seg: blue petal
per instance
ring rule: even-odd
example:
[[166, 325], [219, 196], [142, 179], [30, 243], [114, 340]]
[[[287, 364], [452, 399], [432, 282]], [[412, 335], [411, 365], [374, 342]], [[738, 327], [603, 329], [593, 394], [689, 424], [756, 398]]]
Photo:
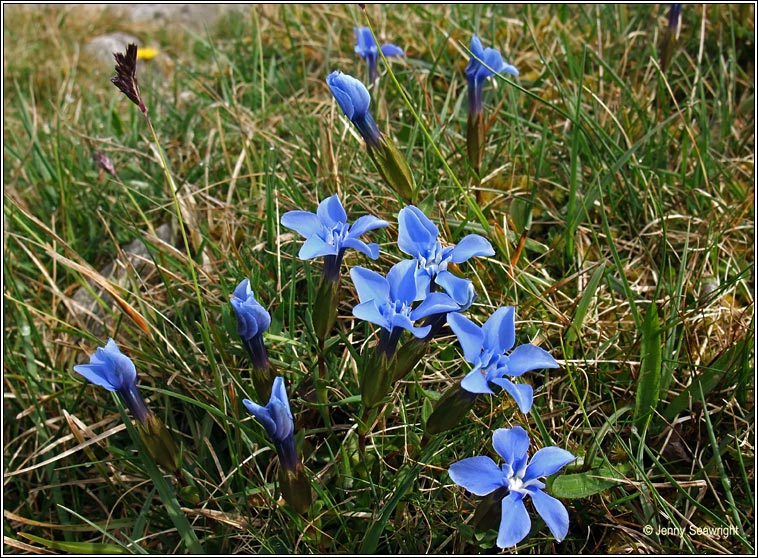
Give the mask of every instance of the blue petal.
[[283, 441], [294, 433], [294, 422], [288, 405], [283, 404], [281, 401], [272, 399], [267, 406], [276, 426], [276, 430], [272, 437], [275, 441]]
[[375, 300], [369, 300], [355, 306], [353, 309], [353, 315], [357, 318], [374, 324], [388, 330], [391, 330], [392, 326], [380, 310]]
[[430, 294], [431, 277], [424, 268], [417, 268], [415, 273], [416, 287], [416, 294], [415, 299], [416, 301], [423, 300]]
[[281, 219], [281, 224], [286, 227], [295, 231], [305, 238], [320, 234], [322, 230], [322, 224], [316, 214], [306, 211], [297, 210], [291, 211], [284, 214]]
[[416, 260], [404, 260], [393, 265], [387, 274], [387, 280], [390, 290], [390, 299], [394, 301], [400, 301], [406, 303], [410, 303], [415, 300], [417, 291], [415, 278]]
[[303, 243], [298, 253], [298, 257], [303, 260], [307, 260], [328, 255], [337, 255], [338, 251], [336, 246], [328, 243], [318, 236], [311, 236]]
[[374, 229], [387, 227], [389, 223], [372, 215], [365, 215], [360, 217], [359, 217], [351, 227], [348, 234], [348, 238], [356, 238], [369, 231]]
[[569, 522], [568, 512], [562, 503], [558, 500], [539, 490], [530, 493], [536, 510], [546, 523], [557, 542], [561, 542], [566, 536], [568, 532]]
[[466, 261], [472, 257], [483, 256], [493, 256], [495, 252], [489, 241], [480, 235], [470, 234], [463, 238], [453, 249], [450, 256], [450, 260], [455, 263], [461, 263]]
[[384, 305], [389, 298], [390, 290], [387, 280], [379, 274], [375, 272], [362, 267], [357, 266], [350, 269], [350, 274], [354, 284], [360, 301], [364, 302], [373, 300], [377, 300], [379, 305]]
[[118, 385], [122, 388], [136, 385], [136, 369], [132, 361], [120, 351], [113, 339], [109, 338], [104, 348], [98, 348], [96, 352], [101, 352], [109, 362], [110, 366], [108, 370], [110, 380], [114, 385]]
[[412, 311], [410, 316], [411, 320], [415, 321], [434, 314], [439, 314], [458, 311], [459, 305], [450, 297], [446, 294], [438, 292], [433, 292], [428, 295], [421, 304]]
[[487, 77], [493, 75], [493, 72], [498, 73], [502, 70], [504, 63], [500, 52], [492, 48], [486, 48], [483, 60], [485, 66], [487, 66], [480, 71], [483, 76], [485, 71]]
[[274, 380], [272, 387], [272, 391], [270, 401], [277, 401], [281, 403], [285, 408], [290, 417], [292, 416], [291, 413], [288, 396], [287, 395], [283, 377], [277, 376]]
[[438, 273], [435, 279], [435, 283], [444, 289], [444, 290], [456, 303], [459, 306], [458, 311], [463, 311], [469, 308], [474, 302], [476, 295], [472, 281], [467, 279], [461, 278], [448, 271], [443, 271]]
[[503, 459], [505, 463], [512, 466], [517, 463], [526, 459], [529, 446], [529, 437], [526, 431], [520, 426], [516, 426], [510, 429], [504, 428], [497, 429], [493, 434], [493, 446], [496, 451]]
[[516, 384], [505, 378], [496, 378], [489, 381], [495, 384], [501, 386], [516, 402], [521, 412], [526, 414], [530, 411], [533, 401], [533, 389], [531, 385], [527, 384]]
[[101, 365], [84, 364], [82, 365], [75, 365], [73, 369], [93, 384], [100, 386], [110, 391], [114, 391], [118, 390], [120, 386], [113, 384], [109, 379], [105, 368]]
[[271, 323], [271, 317], [268, 311], [261, 305], [253, 300], [254, 304], [249, 305], [249, 311], [253, 318], [257, 324], [258, 334], [261, 334], [269, 328]]
[[480, 327], [464, 316], [457, 313], [450, 313], [447, 317], [447, 323], [456, 335], [463, 352], [466, 361], [473, 364], [477, 362], [481, 354], [484, 341], [484, 335]]
[[366, 116], [370, 103], [370, 95], [364, 84], [355, 78], [338, 71], [335, 71], [327, 77], [326, 81], [333, 95], [343, 111], [350, 120], [354, 122], [355, 120]]
[[437, 228], [419, 209], [414, 206], [406, 206], [398, 213], [398, 246], [401, 251], [415, 258], [422, 257], [426, 257], [429, 252], [436, 242], [439, 233]]
[[501, 470], [492, 459], [486, 456], [476, 456], [467, 458], [452, 464], [449, 468], [448, 472], [450, 477], [455, 483], [478, 496], [484, 496], [505, 485], [506, 481]]
[[269, 436], [273, 438], [275, 436], [277, 428], [276, 424], [268, 409], [253, 402], [248, 399], [243, 399], [243, 403], [249, 412], [254, 415], [257, 420], [261, 423]]
[[332, 229], [338, 224], [345, 224], [347, 221], [347, 215], [337, 195], [335, 194], [321, 201], [317, 209], [317, 216], [327, 229]]
[[506, 62], [503, 62], [504, 65], [502, 69], [501, 68], [501, 73], [505, 73], [510, 74], [515, 76], [519, 76], [519, 72], [516, 67]]
[[575, 461], [576, 457], [568, 451], [554, 446], [539, 449], [532, 457], [526, 470], [524, 477], [524, 481], [535, 479], [552, 475], [571, 462]]
[[519, 376], [525, 372], [533, 370], [548, 368], [558, 368], [559, 364], [555, 360], [547, 351], [535, 345], [527, 343], [516, 347], [508, 356], [506, 360], [507, 370], [507, 374], [511, 376]]
[[478, 69], [481, 65], [478, 59], [482, 59], [484, 55], [484, 51], [480, 40], [475, 34], [471, 40], [471, 44], [470, 48], [472, 55], [465, 69], [467, 79], [472, 80], [474, 79]]
[[531, 521], [523, 501], [522, 495], [517, 492], [511, 492], [507, 497], [502, 500], [501, 521], [498, 534], [497, 543], [498, 547], [503, 548], [509, 548], [515, 546], [528, 535], [531, 528]]
[[240, 282], [233, 292], [233, 296], [244, 301], [254, 295], [250, 287], [248, 278], [246, 278]]
[[258, 323], [255, 317], [252, 313], [252, 305], [246, 304], [244, 300], [233, 297], [230, 300], [237, 319], [237, 330], [240, 337], [245, 340], [250, 339], [258, 333]]
[[461, 387], [470, 393], [483, 394], [495, 394], [489, 386], [485, 376], [478, 367], [476, 367], [464, 377], [461, 382]]
[[385, 57], [402, 56], [404, 55], [404, 50], [398, 46], [389, 43], [381, 45], [381, 50]]
[[430, 325], [418, 327], [412, 325], [413, 324], [407, 316], [397, 315], [393, 318], [393, 327], [399, 327], [407, 330], [416, 337], [420, 339], [426, 337], [431, 330], [431, 326]]
[[367, 244], [359, 239], [349, 238], [342, 243], [342, 248], [350, 248], [358, 251], [366, 255], [372, 259], [377, 259], [379, 255], [379, 246], [375, 243]]
[[511, 306], [499, 307], [490, 317], [482, 327], [484, 338], [483, 346], [491, 350], [496, 354], [504, 353], [512, 348], [515, 341], [515, 323], [514, 308]]
[[369, 28], [367, 27], [354, 27], [354, 29], [356, 40], [355, 52], [362, 57], [366, 57], [376, 50], [376, 44]]

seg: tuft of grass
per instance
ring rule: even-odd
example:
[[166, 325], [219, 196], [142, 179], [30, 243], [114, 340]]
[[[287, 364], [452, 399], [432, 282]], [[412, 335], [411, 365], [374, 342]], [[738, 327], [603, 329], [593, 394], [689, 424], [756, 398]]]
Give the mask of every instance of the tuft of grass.
[[[580, 458], [548, 487], [568, 505], [570, 535], [557, 545], [535, 513], [533, 532], [517, 549], [529, 553], [754, 553], [754, 94], [754, 5], [685, 5], [680, 35], [665, 73], [658, 66], [657, 45], [666, 23], [666, 6], [459, 5], [375, 5], [257, 6], [223, 17], [202, 32], [136, 23], [131, 31], [162, 52], [137, 70], [159, 147], [138, 111], [108, 82], [113, 72], [83, 54], [86, 39], [124, 24], [118, 13], [67, 6], [13, 7], [5, 12], [3, 216], [4, 222], [4, 549], [25, 552], [242, 553], [475, 553], [496, 551], [496, 532], [476, 510], [480, 501], [448, 480], [446, 468], [457, 459], [489, 453], [491, 430], [521, 424], [539, 446], [559, 444]], [[422, 426], [432, 401], [467, 371], [454, 336], [445, 335], [382, 409], [361, 456], [354, 416], [359, 405], [357, 357], [372, 340], [372, 330], [352, 317], [355, 295], [345, 275], [335, 333], [319, 356], [310, 315], [321, 269], [297, 258], [301, 240], [278, 224], [284, 211], [314, 210], [320, 199], [338, 192], [351, 218], [371, 212], [391, 223], [373, 236], [382, 249], [376, 263], [348, 253], [343, 270], [359, 263], [383, 273], [402, 256], [396, 248], [398, 205], [324, 85], [334, 68], [364, 78], [365, 66], [353, 51], [353, 27], [368, 21], [380, 40], [401, 45], [408, 55], [385, 66], [371, 103], [381, 129], [394, 136], [421, 187], [423, 207], [451, 244], [471, 232], [486, 234], [498, 252], [496, 257], [459, 266], [480, 294], [470, 313], [480, 324], [499, 305], [516, 306], [518, 343], [532, 341], [554, 354], [562, 368], [527, 375], [536, 395], [533, 413], [524, 417], [507, 397], [480, 398], [465, 422], [422, 450]], [[297, 428], [297, 441], [316, 496], [307, 519], [280, 501], [273, 448], [240, 401], [252, 395], [248, 366], [227, 297], [245, 276], [273, 317], [265, 339], [273, 365], [286, 377]], [[72, 369], [111, 335], [135, 362], [146, 397], [181, 445], [186, 470], [200, 490], [200, 504], [171, 498], [177, 483], [143, 458], [114, 398], [82, 382]], [[481, 184], [474, 179], [465, 151], [467, 45], [476, 32], [520, 70], [520, 79], [490, 79], [483, 98], [489, 123]], [[178, 214], [163, 168], [170, 169], [177, 196], [193, 195], [192, 250], [187, 251], [176, 229], [167, 242], [155, 232]], [[328, 427], [312, 379], [323, 357], [326, 364]], [[148, 252], [138, 266], [121, 248], [139, 238]], [[93, 160], [95, 150], [111, 157], [118, 177], [100, 172]], [[89, 293], [93, 306], [83, 309], [76, 291]]]

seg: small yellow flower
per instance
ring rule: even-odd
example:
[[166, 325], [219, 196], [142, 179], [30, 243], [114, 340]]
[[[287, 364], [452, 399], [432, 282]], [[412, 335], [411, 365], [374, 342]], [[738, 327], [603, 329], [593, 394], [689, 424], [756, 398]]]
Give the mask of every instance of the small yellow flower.
[[141, 47], [137, 49], [137, 59], [144, 60], [150, 60], [157, 56], [160, 52], [157, 48], [144, 47], [146, 48]]

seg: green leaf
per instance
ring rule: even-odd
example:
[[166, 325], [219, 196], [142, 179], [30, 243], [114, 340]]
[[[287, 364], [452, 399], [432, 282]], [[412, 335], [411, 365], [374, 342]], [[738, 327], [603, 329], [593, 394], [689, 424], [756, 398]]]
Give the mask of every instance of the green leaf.
[[660, 322], [656, 304], [653, 302], [648, 309], [642, 324], [641, 333], [641, 364], [636, 395], [634, 418], [635, 424], [641, 434], [649, 417], [653, 413], [657, 406], [659, 398], [662, 364], [662, 351]]
[[579, 338], [583, 322], [589, 309], [591, 303], [594, 299], [599, 284], [605, 273], [605, 262], [601, 261], [599, 266], [595, 271], [588, 282], [576, 307], [571, 325], [566, 334], [565, 341], [568, 350], [573, 349], [572, 344]]
[[576, 499], [585, 498], [604, 491], [618, 484], [624, 480], [615, 470], [606, 466], [591, 471], [579, 473], [561, 475], [554, 480], [550, 489], [551, 495], [557, 498], [568, 499]]
[[70, 542], [49, 540], [32, 534], [20, 532], [19, 535], [51, 549], [58, 550], [74, 554], [92, 555], [101, 554], [129, 554], [128, 550], [118, 545], [105, 543]]
[[532, 202], [515, 196], [510, 205], [510, 215], [514, 223], [517, 235], [523, 231], [531, 228], [532, 220]]

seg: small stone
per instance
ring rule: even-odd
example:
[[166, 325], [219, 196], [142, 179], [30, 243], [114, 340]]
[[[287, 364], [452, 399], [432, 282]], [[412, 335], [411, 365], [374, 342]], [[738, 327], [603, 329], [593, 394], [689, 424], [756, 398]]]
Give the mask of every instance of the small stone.
[[120, 32], [116, 32], [110, 34], [98, 36], [90, 40], [85, 47], [85, 52], [95, 58], [110, 66], [115, 65], [114, 56], [114, 52], [124, 52], [129, 43], [140, 44], [139, 40], [135, 37], [126, 33]]
[[[118, 285], [125, 286], [128, 279], [127, 274], [129, 269], [138, 275], [145, 275], [154, 265], [150, 259], [150, 255], [143, 241], [138, 238], [121, 248], [128, 261], [114, 260], [99, 271], [100, 275]], [[85, 287], [80, 287], [72, 297], [73, 305], [80, 312], [76, 317], [80, 320], [82, 327], [86, 327], [93, 335], [100, 337], [104, 335], [106, 328], [110, 328], [112, 321], [107, 311]], [[112, 308], [115, 303], [111, 296], [93, 281], [89, 281], [89, 286], [103, 301], [105, 305]], [[156, 236], [152, 240], [170, 243], [171, 229], [167, 223], [156, 228]]]

